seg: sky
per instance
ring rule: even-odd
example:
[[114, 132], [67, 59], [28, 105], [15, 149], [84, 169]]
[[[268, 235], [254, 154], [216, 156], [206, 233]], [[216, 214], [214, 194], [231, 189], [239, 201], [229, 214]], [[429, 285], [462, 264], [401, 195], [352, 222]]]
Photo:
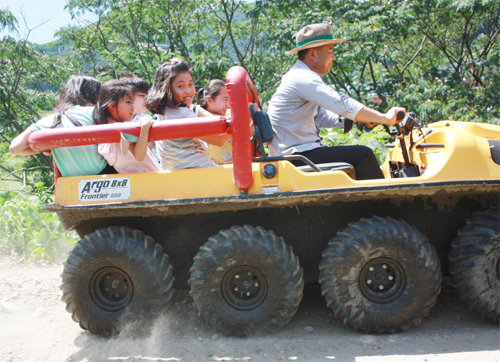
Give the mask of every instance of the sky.
[[[18, 39], [25, 39], [27, 35], [30, 42], [42, 44], [55, 40], [54, 33], [60, 28], [70, 24], [77, 25], [78, 21], [72, 21], [68, 11], [64, 10], [67, 0], [0, 0], [0, 8], [8, 8], [17, 18], [19, 23], [18, 28], [19, 34], [10, 34]], [[6, 32], [0, 32], [0, 37], [6, 35]]]

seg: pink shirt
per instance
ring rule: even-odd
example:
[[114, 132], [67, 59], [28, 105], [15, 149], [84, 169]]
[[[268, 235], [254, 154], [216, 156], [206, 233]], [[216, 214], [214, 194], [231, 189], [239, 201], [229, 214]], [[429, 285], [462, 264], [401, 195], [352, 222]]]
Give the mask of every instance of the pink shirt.
[[145, 159], [142, 161], [137, 161], [133, 155], [126, 146], [123, 151], [120, 143], [106, 143], [98, 145], [98, 152], [105, 158], [109, 165], [113, 166], [118, 173], [152, 172], [157, 171], [161, 169], [159, 164], [151, 150], [148, 148]]

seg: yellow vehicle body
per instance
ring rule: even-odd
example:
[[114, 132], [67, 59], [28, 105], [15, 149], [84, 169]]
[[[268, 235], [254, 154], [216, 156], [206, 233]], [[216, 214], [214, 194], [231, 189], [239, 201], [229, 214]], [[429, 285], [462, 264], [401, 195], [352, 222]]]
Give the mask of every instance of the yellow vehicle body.
[[[397, 332], [418, 325], [436, 303], [441, 288], [442, 274], [451, 275], [465, 301], [481, 314], [497, 322], [500, 314], [500, 220], [498, 208], [500, 196], [500, 126], [494, 125], [445, 121], [414, 129], [406, 124], [398, 130], [396, 142], [388, 146], [387, 159], [381, 167], [385, 179], [358, 181], [343, 170], [308, 172], [283, 158], [255, 157], [251, 163], [237, 152], [249, 150], [248, 115], [236, 111], [247, 111], [248, 74], [240, 67], [228, 76], [227, 84], [231, 102], [240, 100], [240, 108], [232, 102], [232, 126], [234, 163], [208, 168], [142, 173], [65, 177], [57, 178], [54, 203], [45, 208], [57, 213], [66, 228], [76, 230], [82, 239], [68, 256], [63, 273], [63, 299], [76, 322], [93, 333], [107, 335], [117, 332], [128, 317], [152, 318], [166, 308], [174, 288], [189, 288], [197, 311], [208, 323], [224, 333], [241, 334], [275, 331], [287, 324], [298, 309], [305, 283], [319, 283], [328, 308], [349, 327], [373, 333]], [[225, 122], [214, 120], [215, 126], [224, 128]], [[238, 134], [238, 123], [248, 132]]]
[[[57, 212], [66, 228], [76, 230], [82, 237], [98, 228], [113, 225], [133, 225], [154, 237], [170, 255], [175, 255], [181, 245], [191, 257], [203, 241], [216, 231], [234, 224], [252, 224], [268, 226], [284, 237], [299, 253], [305, 272], [305, 282], [315, 282], [317, 278], [317, 266], [322, 249], [339, 228], [351, 221], [372, 215], [402, 217], [414, 224], [430, 238], [440, 254], [445, 268], [450, 241], [468, 214], [500, 198], [500, 165], [493, 160], [489, 140], [500, 140], [500, 126], [449, 121], [442, 121], [413, 132], [414, 145], [409, 150], [409, 159], [424, 173], [416, 177], [390, 178], [390, 163], [403, 163], [403, 155], [398, 144], [388, 147], [387, 161], [381, 166], [386, 178], [377, 180], [355, 180], [342, 171], [303, 172], [288, 161], [252, 162], [253, 186], [244, 194], [234, 185], [232, 164], [224, 164], [217, 167], [155, 172], [71, 177], [58, 177], [55, 193], [55, 203], [46, 206], [48, 210]], [[189, 260], [172, 258], [176, 274], [176, 287], [186, 288]], [[150, 217], [160, 224], [167, 223], [169, 232], [151, 233], [149, 222]], [[183, 230], [197, 224], [209, 226], [190, 230], [191, 236], [179, 241], [176, 229]], [[275, 177], [264, 177], [264, 168], [270, 164], [276, 168]], [[120, 184], [125, 182], [125, 192], [112, 188], [113, 182]], [[334, 218], [330, 225], [318, 224], [322, 217]], [[315, 241], [314, 245], [302, 243], [311, 234]], [[409, 148], [409, 134], [405, 138]], [[438, 230], [435, 226], [435, 222], [441, 224]]]
[[[415, 144], [408, 153], [411, 163], [417, 165], [424, 172], [420, 177], [390, 178], [389, 169], [389, 161], [403, 161], [401, 150], [397, 145], [389, 149], [386, 162], [381, 166], [386, 178], [377, 180], [354, 180], [342, 171], [304, 172], [299, 170], [288, 161], [266, 162], [256, 162], [252, 163], [253, 184], [248, 191], [249, 195], [260, 195], [264, 197], [286, 193], [298, 194], [313, 191], [355, 188], [359, 189], [368, 188], [413, 185], [417, 182], [429, 185], [440, 182], [500, 180], [500, 165], [492, 160], [488, 139], [500, 139], [500, 126], [449, 121], [442, 121], [421, 130], [422, 135], [415, 135]], [[87, 181], [93, 182], [129, 179], [130, 192], [126, 194], [127, 199], [113, 198], [112, 203], [124, 205], [129, 202], [143, 202], [163, 200], [183, 200], [240, 197], [240, 190], [234, 186], [232, 164], [224, 164], [217, 167], [129, 174], [71, 177], [62, 177], [57, 180], [54, 205], [51, 209], [61, 206], [95, 205], [111, 203], [107, 198], [79, 198], [78, 185]], [[277, 170], [275, 177], [269, 178], [264, 177], [263, 169], [266, 164], [273, 164]]]

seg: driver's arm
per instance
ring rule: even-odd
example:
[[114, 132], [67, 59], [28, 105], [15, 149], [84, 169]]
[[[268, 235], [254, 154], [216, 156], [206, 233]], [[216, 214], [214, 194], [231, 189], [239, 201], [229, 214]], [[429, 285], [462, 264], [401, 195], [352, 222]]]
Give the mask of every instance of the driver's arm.
[[384, 114], [380, 112], [370, 108], [364, 105], [355, 116], [354, 121], [369, 124], [374, 123], [378, 123], [388, 125], [394, 125], [396, 122], [396, 116], [399, 111], [406, 112], [406, 109], [402, 107], [392, 107], [388, 112]]
[[352, 129], [353, 121], [347, 118], [339, 116], [333, 112], [324, 109], [320, 107], [317, 114], [315, 118], [315, 123], [318, 128], [334, 128], [343, 129], [343, 132], [346, 133]]

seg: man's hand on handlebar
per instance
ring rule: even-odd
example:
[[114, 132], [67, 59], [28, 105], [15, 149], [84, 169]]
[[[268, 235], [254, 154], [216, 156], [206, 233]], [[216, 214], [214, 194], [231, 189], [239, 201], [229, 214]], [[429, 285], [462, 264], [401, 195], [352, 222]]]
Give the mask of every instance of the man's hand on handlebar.
[[361, 109], [355, 117], [353, 121], [363, 123], [370, 127], [376, 124], [381, 124], [389, 126], [397, 123], [402, 121], [406, 112], [405, 108], [401, 107], [395, 107], [391, 108], [388, 112], [384, 114], [378, 111], [365, 106], [361, 108]]
[[392, 107], [384, 116], [384, 121], [379, 123], [381, 123], [387, 125], [395, 125], [395, 124], [400, 122], [403, 120], [406, 113], [406, 109], [402, 107]]

